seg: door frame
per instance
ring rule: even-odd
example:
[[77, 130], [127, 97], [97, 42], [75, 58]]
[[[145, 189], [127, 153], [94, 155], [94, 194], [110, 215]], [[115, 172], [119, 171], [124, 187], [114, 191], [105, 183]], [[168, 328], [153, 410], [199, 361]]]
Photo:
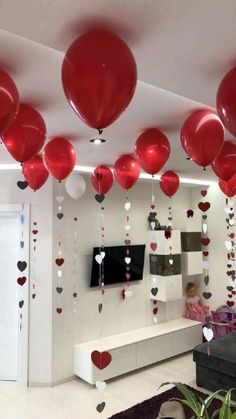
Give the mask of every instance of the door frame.
[[[30, 226], [30, 204], [26, 203], [21, 204], [0, 204], [0, 216], [5, 213], [11, 213], [19, 216], [19, 247], [18, 260], [26, 260], [27, 266], [23, 274], [27, 279], [23, 287], [16, 285], [18, 288], [18, 301], [22, 300], [25, 302], [21, 310], [18, 304], [18, 335], [17, 340], [18, 344], [17, 353], [17, 383], [27, 387], [28, 383], [28, 369], [29, 347], [29, 293], [30, 271], [29, 266], [30, 254], [29, 250]], [[20, 241], [24, 241], [23, 249], [20, 245]], [[21, 331], [20, 328], [20, 323], [22, 323]], [[20, 319], [20, 314], [22, 314], [22, 319]]]

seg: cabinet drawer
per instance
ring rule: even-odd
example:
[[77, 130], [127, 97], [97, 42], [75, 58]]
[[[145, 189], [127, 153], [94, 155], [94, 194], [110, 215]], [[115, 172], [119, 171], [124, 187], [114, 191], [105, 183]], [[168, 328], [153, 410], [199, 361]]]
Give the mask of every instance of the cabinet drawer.
[[139, 342], [137, 344], [137, 368], [143, 367], [150, 364], [160, 361], [171, 356], [171, 341], [170, 334], [169, 334]]
[[202, 343], [202, 328], [201, 324], [183, 330], [177, 331], [171, 334], [171, 338], [172, 356], [185, 352], [192, 350], [193, 348], [201, 343]]

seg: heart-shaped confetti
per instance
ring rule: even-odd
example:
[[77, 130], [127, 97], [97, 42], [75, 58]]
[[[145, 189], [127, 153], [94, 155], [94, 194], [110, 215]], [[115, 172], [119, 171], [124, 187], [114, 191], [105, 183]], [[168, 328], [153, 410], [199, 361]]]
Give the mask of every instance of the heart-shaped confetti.
[[235, 304], [235, 302], [233, 301], [228, 300], [226, 303], [229, 307], [233, 307]]
[[28, 185], [28, 182], [26, 181], [18, 181], [17, 184], [18, 187], [22, 190], [26, 189]]
[[103, 308], [103, 304], [101, 303], [99, 303], [98, 306], [98, 312], [101, 313]]
[[164, 233], [166, 239], [170, 239], [171, 237], [171, 230], [167, 229], [166, 229]]
[[213, 330], [211, 328], [203, 327], [203, 334], [205, 338], [208, 341], [206, 342], [210, 342], [213, 338], [214, 337]]
[[204, 270], [208, 270], [209, 268], [209, 261], [208, 260], [204, 260], [203, 262], [202, 260], [202, 265]]
[[124, 295], [125, 298], [131, 298], [132, 296], [132, 291], [130, 290], [125, 290]]
[[125, 257], [125, 262], [126, 264], [130, 264], [131, 260], [131, 258], [129, 257]]
[[211, 292], [203, 292], [202, 295], [206, 300], [207, 298], [207, 300], [211, 298], [212, 294]]
[[102, 413], [103, 409], [104, 411], [105, 406], [105, 402], [101, 402], [103, 403], [99, 403], [96, 408], [96, 410], [100, 413]]
[[202, 226], [203, 233], [206, 234], [208, 227], [206, 223], [203, 223]]
[[209, 284], [209, 275], [205, 275], [207, 276], [204, 276], [204, 282], [206, 286]]
[[27, 263], [24, 261], [18, 261], [17, 264], [17, 266], [20, 272], [23, 272], [27, 267]]
[[158, 308], [156, 307], [154, 308], [153, 309], [153, 315], [155, 316], [158, 312]]
[[131, 207], [131, 203], [130, 202], [126, 202], [124, 206], [125, 210], [128, 211], [129, 211]]
[[187, 218], [192, 218], [194, 214], [194, 211], [192, 209], [188, 209], [187, 212]]
[[97, 194], [95, 195], [95, 199], [98, 203], [102, 203], [104, 201], [105, 197], [105, 195], [101, 194]]
[[150, 245], [150, 247], [152, 251], [156, 251], [157, 247], [157, 243], [153, 242], [151, 242]]
[[57, 217], [60, 221], [64, 216], [64, 214], [62, 213], [57, 213]]
[[210, 254], [209, 253], [208, 251], [203, 251], [203, 256], [206, 257]]
[[19, 308], [22, 308], [24, 305], [24, 300], [20, 300], [22, 301], [19, 301]]
[[157, 287], [153, 287], [152, 289], [151, 287], [151, 294], [155, 297], [156, 296], [158, 292], [158, 288]]
[[199, 202], [198, 207], [202, 212], [205, 212], [209, 210], [210, 206], [211, 206], [209, 202]]
[[107, 385], [105, 381], [97, 381], [95, 384], [96, 388], [100, 391], [104, 391], [106, 389]]
[[112, 359], [111, 355], [108, 351], [100, 352], [96, 350], [91, 353], [91, 359], [94, 365], [100, 370], [104, 369], [105, 368], [110, 364]]
[[207, 190], [201, 190], [201, 194], [204, 198], [207, 194]]
[[61, 294], [63, 292], [63, 288], [58, 286], [57, 288], [56, 286], [56, 290], [58, 294]]
[[205, 245], [205, 247], [209, 245], [210, 241], [210, 239], [208, 238], [201, 238], [201, 242], [204, 247]]
[[169, 261], [168, 261], [170, 265], [173, 265], [174, 261], [173, 259], [169, 259]]
[[24, 246], [24, 241], [20, 241], [20, 246], [23, 250]]
[[225, 246], [228, 251], [230, 251], [232, 247], [232, 242], [230, 240], [226, 240], [225, 242]]
[[156, 223], [155, 222], [151, 222], [151, 229], [154, 230], [155, 230]]
[[64, 264], [64, 259], [62, 258], [57, 258], [55, 261], [56, 264], [58, 264], [56, 265], [60, 267], [61, 266]]
[[57, 308], [56, 311], [59, 315], [60, 314], [62, 313], [62, 308]]
[[25, 283], [27, 279], [24, 275], [23, 277], [21, 277], [17, 278], [17, 281], [18, 285], [23, 286]]

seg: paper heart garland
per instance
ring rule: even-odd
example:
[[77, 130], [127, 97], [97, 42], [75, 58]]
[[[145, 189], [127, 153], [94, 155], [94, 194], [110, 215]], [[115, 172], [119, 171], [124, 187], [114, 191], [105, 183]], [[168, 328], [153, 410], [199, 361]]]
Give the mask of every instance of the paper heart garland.
[[24, 241], [20, 241], [20, 246], [22, 250], [24, 247]]
[[164, 233], [166, 239], [170, 239], [171, 237], [171, 230], [170, 229], [166, 229]]
[[153, 287], [152, 289], [151, 287], [151, 294], [154, 296], [156, 296], [158, 292], [158, 288], [157, 287]]
[[17, 278], [17, 281], [18, 285], [23, 286], [25, 283], [27, 279], [24, 275], [23, 277], [21, 277]]
[[209, 253], [208, 251], [203, 251], [203, 256], [206, 257], [210, 254]]
[[228, 240], [225, 241], [225, 246], [228, 251], [230, 251], [232, 247], [232, 242]]
[[229, 224], [231, 227], [234, 226], [235, 222], [234, 218], [233, 220], [232, 218], [230, 221], [229, 219]]
[[201, 238], [201, 242], [204, 247], [205, 245], [205, 247], [209, 245], [210, 241], [210, 239], [208, 238]]
[[130, 202], [126, 202], [124, 206], [125, 210], [128, 211], [129, 211], [131, 207], [131, 203]]
[[207, 219], [207, 215], [205, 214], [206, 215], [202, 215], [202, 219], [205, 220]]
[[173, 265], [174, 261], [173, 259], [169, 259], [169, 261], [168, 261], [170, 265]]
[[128, 231], [132, 228], [131, 227], [129, 224], [125, 224], [125, 230]]
[[59, 278], [63, 277], [62, 276], [62, 271], [60, 270], [59, 269], [57, 273]]
[[125, 262], [126, 264], [130, 264], [131, 260], [131, 258], [129, 257], [125, 257]]
[[227, 286], [227, 290], [231, 292], [233, 290], [233, 286]]
[[211, 205], [209, 202], [199, 202], [198, 207], [202, 212], [204, 212], [208, 211]]
[[91, 359], [93, 363], [97, 368], [101, 370], [105, 368], [111, 363], [112, 357], [110, 353], [108, 351], [100, 352], [96, 350], [91, 353]]
[[125, 290], [124, 293], [124, 297], [127, 298], [131, 298], [132, 296], [132, 291], [130, 290]]
[[212, 294], [211, 292], [203, 292], [202, 295], [206, 300], [207, 298], [207, 300], [211, 298]]
[[97, 381], [95, 384], [96, 388], [100, 391], [104, 391], [106, 389], [107, 385], [105, 381]]
[[155, 316], [158, 312], [158, 308], [156, 307], [154, 308], [153, 309], [153, 315]]
[[61, 266], [64, 264], [64, 259], [62, 258], [59, 258], [55, 259], [55, 263], [58, 264], [56, 265], [60, 267]]
[[20, 300], [22, 301], [19, 301], [19, 308], [23, 308], [24, 304], [24, 300]]
[[150, 245], [152, 251], [156, 251], [157, 247], [157, 243], [153, 242], [151, 242]]
[[204, 198], [207, 194], [207, 190], [201, 190], [201, 194]]
[[96, 408], [96, 410], [100, 413], [102, 413], [103, 409], [104, 411], [105, 406], [105, 402], [101, 402], [103, 403], [99, 403]]
[[26, 181], [18, 181], [17, 184], [18, 187], [22, 190], [26, 189], [28, 186], [28, 182]]
[[101, 194], [97, 194], [95, 195], [95, 199], [98, 203], [102, 203], [104, 201], [105, 197], [105, 195]]
[[61, 294], [63, 292], [63, 288], [61, 287], [56, 287], [56, 290], [58, 294]]
[[229, 299], [226, 303], [229, 307], [232, 307], [236, 304], [235, 303], [234, 301], [229, 301]]
[[57, 308], [56, 311], [59, 315], [60, 314], [62, 313], [62, 308]]
[[205, 275], [207, 276], [204, 276], [204, 282], [206, 286], [209, 284], [209, 275]]
[[194, 211], [192, 209], [188, 209], [190, 210], [187, 210], [187, 218], [192, 218], [194, 214]]
[[103, 304], [101, 303], [99, 303], [98, 306], [98, 312], [101, 313], [103, 308]]
[[17, 262], [17, 266], [19, 270], [19, 271], [23, 272], [27, 267], [27, 263], [24, 261], [19, 261]]
[[206, 234], [208, 227], [206, 223], [203, 223], [202, 226], [203, 233]]
[[131, 244], [131, 240], [127, 239], [125, 241], [124, 239], [124, 243], [127, 247], [128, 246]]
[[213, 338], [214, 337], [213, 330], [211, 328], [203, 327], [203, 334], [205, 338], [208, 341], [206, 342], [210, 342]]
[[64, 214], [62, 213], [57, 213], [57, 217], [60, 221], [64, 216]]
[[209, 268], [209, 261], [208, 260], [204, 260], [202, 263], [203, 268], [204, 270], [208, 270]]

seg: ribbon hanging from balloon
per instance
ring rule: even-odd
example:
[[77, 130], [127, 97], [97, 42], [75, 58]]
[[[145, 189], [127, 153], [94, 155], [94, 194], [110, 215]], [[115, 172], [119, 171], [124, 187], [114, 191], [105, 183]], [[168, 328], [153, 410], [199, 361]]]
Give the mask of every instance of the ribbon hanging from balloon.
[[181, 142], [183, 148], [191, 160], [205, 169], [208, 166], [217, 158], [224, 144], [224, 130], [223, 125], [219, 117], [211, 111], [205, 110], [197, 111], [190, 115], [184, 123], [181, 129]]
[[2, 136], [3, 132], [11, 125], [16, 117], [18, 111], [19, 105], [19, 95], [18, 90], [14, 82], [10, 76], [4, 71], [0, 68], [0, 136]]
[[130, 270], [130, 265], [132, 262], [132, 256], [130, 253], [130, 247], [131, 243], [130, 234], [131, 226], [130, 221], [130, 217], [131, 203], [129, 200], [129, 190], [135, 184], [139, 177], [140, 167], [136, 159], [132, 155], [126, 154], [119, 157], [116, 161], [114, 165], [114, 175], [116, 180], [122, 188], [126, 190], [125, 201], [124, 205], [125, 215], [125, 226], [124, 224], [125, 232], [125, 237], [124, 242], [126, 249], [124, 259], [126, 269], [125, 278], [126, 282], [126, 286], [122, 291], [122, 297], [123, 299], [131, 297], [132, 293], [129, 289], [131, 275]]
[[72, 108], [83, 121], [91, 127], [98, 129], [99, 133], [106, 127], [112, 124], [128, 106], [133, 96], [137, 81], [137, 73], [136, 64], [132, 53], [126, 43], [115, 35], [104, 30], [97, 30], [87, 32], [74, 41], [67, 51], [64, 58], [62, 68], [62, 82], [65, 95]]

